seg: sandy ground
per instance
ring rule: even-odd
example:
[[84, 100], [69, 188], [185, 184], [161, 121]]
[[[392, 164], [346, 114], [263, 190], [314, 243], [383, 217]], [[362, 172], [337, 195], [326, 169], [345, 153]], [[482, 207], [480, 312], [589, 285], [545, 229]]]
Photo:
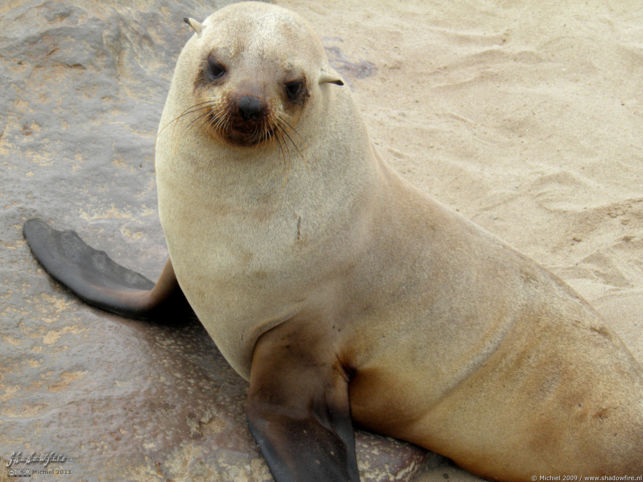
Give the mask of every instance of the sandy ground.
[[[643, 6], [637, 1], [606, 2], [450, 1], [327, 1], [281, 0], [276, 3], [294, 9], [312, 22], [334, 60], [358, 67], [364, 78], [351, 78], [351, 86], [379, 152], [406, 177], [437, 198], [495, 234], [560, 276], [594, 305], [640, 361], [643, 357]], [[427, 478], [442, 478], [445, 471], [435, 470]], [[463, 477], [451, 471], [451, 480]]]
[[380, 154], [411, 181], [559, 275], [603, 312], [640, 361], [643, 356], [643, 53], [643, 6], [638, 2], [615, 2], [611, 7], [601, 2], [545, 2], [535, 8], [531, 2], [397, 2], [383, 0], [328, 2], [277, 1], [307, 17], [323, 37], [326, 48], [338, 48], [349, 63], [373, 63], [371, 76], [351, 80], [351, 86]]

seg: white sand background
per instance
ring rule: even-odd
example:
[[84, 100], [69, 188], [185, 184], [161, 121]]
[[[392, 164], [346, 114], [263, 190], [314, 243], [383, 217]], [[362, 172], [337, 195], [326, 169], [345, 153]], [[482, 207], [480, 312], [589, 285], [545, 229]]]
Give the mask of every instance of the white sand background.
[[[325, 47], [338, 47], [350, 62], [369, 61], [377, 67], [372, 76], [360, 79], [347, 77], [379, 153], [412, 182], [557, 274], [593, 304], [604, 316], [608, 325], [619, 334], [639, 361], [643, 359], [643, 9], [642, 1], [393, 1], [389, 0], [341, 1], [279, 0], [278, 4], [293, 9], [307, 18], [323, 38]], [[463, 480], [468, 476], [452, 468], [436, 467], [424, 473], [424, 480]]]

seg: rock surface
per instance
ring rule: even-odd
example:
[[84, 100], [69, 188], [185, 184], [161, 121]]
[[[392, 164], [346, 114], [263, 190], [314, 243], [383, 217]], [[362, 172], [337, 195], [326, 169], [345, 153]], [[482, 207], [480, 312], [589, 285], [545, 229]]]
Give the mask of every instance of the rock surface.
[[[115, 260], [155, 280], [165, 262], [166, 250], [157, 216], [153, 161], [154, 137], [176, 57], [191, 31], [181, 22], [184, 15], [202, 19], [214, 9], [212, 2], [151, 0], [130, 7], [125, 1], [33, 1], [0, 5], [0, 153], [2, 176], [0, 183], [0, 277], [5, 288], [0, 297], [0, 479], [27, 470], [35, 479], [57, 477], [67, 480], [271, 480], [269, 472], [247, 429], [243, 409], [247, 384], [229, 368], [201, 326], [193, 320], [177, 320], [177, 326], [159, 326], [124, 319], [89, 308], [48, 277], [32, 258], [20, 231], [24, 220], [39, 215], [59, 229], [75, 229], [90, 245], [107, 251]], [[408, 480], [426, 457], [425, 452], [410, 445], [359, 431], [357, 438], [359, 464], [364, 480]], [[373, 63], [350, 63], [338, 49], [329, 51], [337, 66], [352, 83], [373, 72]], [[24, 460], [34, 454], [45, 456], [54, 451], [59, 461], [48, 464]], [[7, 469], [12, 456], [20, 460]]]

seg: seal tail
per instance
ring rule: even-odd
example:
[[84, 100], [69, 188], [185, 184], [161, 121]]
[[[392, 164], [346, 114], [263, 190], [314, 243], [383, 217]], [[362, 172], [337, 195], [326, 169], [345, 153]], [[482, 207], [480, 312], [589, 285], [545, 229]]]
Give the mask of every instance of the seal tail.
[[159, 280], [156, 284], [145, 277], [116, 263], [103, 251], [96, 250], [88, 245], [73, 231], [59, 231], [52, 228], [40, 219], [30, 219], [23, 225], [23, 233], [36, 259], [51, 276], [88, 304], [106, 311], [130, 318], [164, 321], [191, 310], [176, 280], [171, 263], [168, 261]]

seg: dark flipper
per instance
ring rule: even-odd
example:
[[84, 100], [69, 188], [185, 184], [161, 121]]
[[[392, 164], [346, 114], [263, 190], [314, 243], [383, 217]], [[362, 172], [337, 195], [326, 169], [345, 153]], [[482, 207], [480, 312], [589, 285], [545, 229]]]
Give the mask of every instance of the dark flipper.
[[275, 479], [279, 482], [292, 481], [359, 481], [355, 450], [354, 435], [350, 414], [347, 377], [334, 353], [324, 353], [326, 345], [311, 337], [309, 332], [297, 333], [282, 325], [261, 336], [255, 348], [251, 369], [251, 376], [247, 407], [247, 415], [250, 429], [266, 460]]
[[169, 260], [156, 284], [139, 274], [115, 263], [105, 252], [96, 250], [89, 246], [73, 231], [58, 231], [53, 229], [40, 219], [30, 219], [23, 225], [23, 233], [35, 257], [50, 275], [87, 303], [98, 308], [130, 318], [161, 321], [193, 314], [178, 284], [171, 264]]

